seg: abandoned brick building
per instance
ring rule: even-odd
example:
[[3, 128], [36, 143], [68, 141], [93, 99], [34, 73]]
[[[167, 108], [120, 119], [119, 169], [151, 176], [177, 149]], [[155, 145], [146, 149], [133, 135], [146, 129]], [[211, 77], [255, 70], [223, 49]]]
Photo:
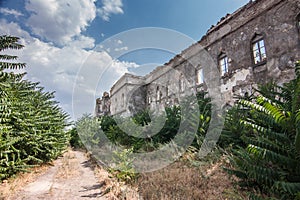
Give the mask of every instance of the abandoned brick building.
[[251, 93], [253, 88], [258, 84], [266, 81], [273, 80], [280, 84], [288, 81], [294, 78], [294, 62], [300, 59], [300, 0], [252, 0], [232, 14], [228, 14], [219, 21], [216, 25], [211, 27], [203, 37], [199, 41], [188, 48], [164, 65], [158, 67], [148, 75], [142, 77], [129, 74], [123, 75], [112, 87], [110, 91], [110, 96], [106, 93], [96, 101], [96, 114], [97, 116], [109, 113], [113, 115], [124, 113], [136, 106], [140, 108], [154, 108], [161, 106], [177, 104], [180, 99], [185, 95], [184, 91], [191, 90], [195, 91], [206, 90], [206, 75], [207, 69], [211, 67], [207, 65], [207, 59], [202, 55], [204, 50], [210, 57], [217, 67], [220, 81], [220, 91], [224, 99], [224, 103], [232, 105], [234, 101], [234, 95], [244, 95], [246, 92]]

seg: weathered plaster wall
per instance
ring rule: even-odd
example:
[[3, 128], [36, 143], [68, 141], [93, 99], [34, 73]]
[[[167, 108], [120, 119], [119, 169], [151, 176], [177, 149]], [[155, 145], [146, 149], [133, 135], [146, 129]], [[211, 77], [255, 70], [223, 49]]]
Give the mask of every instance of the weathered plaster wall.
[[[272, 79], [280, 83], [286, 82], [294, 78], [294, 70], [293, 66], [294, 62], [300, 59], [299, 36], [299, 31], [296, 18], [300, 11], [299, 0], [258, 0], [250, 3], [233, 14], [226, 17], [220, 22], [218, 26], [209, 30], [207, 35], [203, 37], [199, 44], [203, 46], [217, 63], [220, 53], [225, 53], [231, 61], [229, 68], [229, 73], [221, 79], [221, 90], [227, 102], [233, 103], [232, 95], [241, 93], [241, 89], [244, 92], [250, 92], [252, 86], [258, 83], [263, 83]], [[251, 42], [256, 33], [263, 35], [266, 47], [267, 59], [266, 63], [259, 65], [255, 65], [253, 59]]]
[[[138, 96], [144, 95], [145, 94], [138, 95], [137, 91], [135, 90], [142, 91], [138, 89], [144, 84], [144, 78], [142, 77], [126, 73], [125, 75], [124, 75], [115, 83], [110, 92], [111, 96], [110, 98], [111, 100], [111, 114], [113, 115], [125, 113], [129, 108], [128, 107], [128, 102], [140, 102], [141, 105], [145, 101], [145, 97], [138, 101]], [[144, 107], [144, 104], [140, 106]], [[137, 105], [136, 103], [132, 105]]]
[[[221, 84], [220, 91], [223, 95], [225, 103], [229, 104], [233, 104], [235, 95], [244, 95], [246, 92], [251, 93], [253, 88], [258, 84], [263, 83], [272, 79], [280, 83], [286, 82], [294, 78], [294, 62], [300, 59], [300, 0], [256, 0], [249, 3], [230, 15], [226, 15], [217, 25], [212, 27], [200, 41], [186, 49], [163, 66], [158, 67], [152, 72], [144, 77], [138, 77], [130, 74], [126, 74], [111, 88], [111, 114], [123, 113], [126, 109], [123, 105], [122, 101], [129, 102], [133, 113], [133, 107], [138, 107], [138, 110], [147, 107], [155, 109], [167, 105], [177, 104], [182, 97], [186, 95], [186, 91], [193, 92], [201, 90], [206, 90], [215, 86], [209, 82], [217, 82]], [[252, 40], [256, 34], [262, 35], [265, 42], [267, 61], [259, 64], [254, 64], [252, 48]], [[218, 61], [220, 53], [226, 54], [229, 59], [229, 72], [222, 77], [219, 72]], [[196, 85], [196, 73], [199, 68], [203, 68], [205, 79], [208, 80], [204, 84]]]

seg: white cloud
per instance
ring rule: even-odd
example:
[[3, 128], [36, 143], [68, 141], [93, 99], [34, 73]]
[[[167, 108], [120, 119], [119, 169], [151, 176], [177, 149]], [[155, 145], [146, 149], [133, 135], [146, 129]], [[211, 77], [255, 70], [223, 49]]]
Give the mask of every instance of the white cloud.
[[28, 43], [32, 39], [29, 33], [21, 29], [19, 25], [16, 23], [12, 22], [8, 22], [5, 20], [4, 19], [0, 19], [0, 30], [1, 34], [12, 35], [16, 36], [21, 38], [22, 41], [20, 42], [25, 43], [25, 39]]
[[122, 51], [127, 51], [128, 49], [128, 47], [119, 47], [121, 48], [117, 48], [113, 49], [117, 52]]
[[34, 34], [38, 35], [42, 38], [55, 43], [62, 45], [66, 44], [71, 41], [74, 36], [79, 36], [82, 32], [96, 16], [96, 11], [95, 0], [32, 0], [27, 0], [25, 6], [26, 10], [30, 12], [30, 16], [27, 21], [27, 25], [30, 27]]
[[86, 36], [81, 35], [77, 37], [75, 38], [77, 39], [75, 39], [66, 45], [69, 46], [73, 46], [79, 48], [86, 48], [91, 49], [95, 47], [95, 39], [90, 37], [86, 37]]
[[[94, 109], [96, 97], [100, 97], [105, 89], [107, 92], [116, 80], [117, 81], [124, 73], [128, 72], [128, 68], [138, 66], [134, 63], [122, 62], [113, 59], [110, 55], [105, 52], [96, 52], [91, 50], [87, 50], [82, 48], [95, 43], [87, 38], [83, 37], [77, 41], [75, 41], [64, 47], [56, 47], [51, 43], [44, 42], [36, 38], [30, 36], [26, 31], [22, 30], [18, 24], [14, 23], [9, 23], [4, 20], [0, 20], [0, 32], [7, 34], [15, 35], [21, 37], [25, 46], [23, 50], [14, 51], [13, 54], [19, 56], [19, 61], [28, 63], [26, 70], [28, 73], [27, 78], [36, 82], [41, 82], [41, 85], [45, 87], [47, 91], [56, 91], [56, 98], [60, 103], [64, 110], [71, 114], [75, 111], [76, 117], [80, 117], [84, 113], [92, 113]], [[73, 91], [75, 82], [77, 83], [74, 92]], [[76, 109], [72, 111], [72, 100], [74, 108]]]
[[0, 8], [0, 13], [4, 14], [5, 15], [13, 15], [17, 18], [21, 16], [22, 16], [24, 15], [20, 12], [14, 9], [4, 8]]
[[101, 18], [106, 21], [109, 21], [110, 19], [111, 14], [123, 14], [124, 12], [122, 8], [123, 6], [122, 0], [102, 0], [103, 6], [99, 9], [97, 11]]
[[118, 43], [116, 44], [122, 44], [124, 43], [120, 40], [115, 41]]

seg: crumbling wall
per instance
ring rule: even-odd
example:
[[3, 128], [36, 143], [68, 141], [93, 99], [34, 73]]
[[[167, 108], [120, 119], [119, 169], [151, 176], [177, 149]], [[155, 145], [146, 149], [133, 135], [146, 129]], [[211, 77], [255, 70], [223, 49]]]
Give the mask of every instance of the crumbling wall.
[[[294, 66], [295, 61], [300, 60], [300, 0], [257, 0], [250, 2], [232, 14], [228, 14], [220, 20], [217, 25], [212, 27], [200, 41], [188, 48], [184, 50], [181, 54], [176, 56], [163, 66], [158, 67], [152, 72], [144, 77], [138, 77], [130, 74], [126, 74], [118, 80], [111, 90], [111, 113], [114, 114], [125, 112], [127, 108], [121, 102], [130, 102], [132, 112], [144, 108], [158, 109], [164, 106], [177, 104], [186, 94], [202, 90], [208, 90], [207, 83], [197, 84], [197, 70], [202, 69], [206, 72], [204, 79], [209, 79], [217, 82], [221, 85], [220, 90], [224, 98], [224, 104], [232, 105], [235, 100], [234, 96], [238, 95], [241, 96], [252, 93], [254, 87], [271, 79], [280, 83], [287, 82], [295, 77]], [[264, 39], [267, 58], [258, 64], [254, 63], [252, 44], [254, 38], [258, 35]], [[228, 58], [229, 67], [228, 72], [221, 76], [221, 73], [209, 73], [209, 71], [220, 71], [219, 62], [219, 56], [224, 53]]]
[[[299, 1], [263, 0], [258, 0], [248, 4], [235, 13], [226, 17], [220, 21], [218, 26], [212, 28], [204, 38], [199, 42], [209, 53], [216, 63], [218, 63], [218, 57], [221, 53], [225, 53], [230, 60], [229, 67], [229, 73], [225, 76], [221, 78], [221, 90], [224, 96], [226, 102], [231, 104], [234, 102], [233, 95], [243, 95], [252, 91], [253, 86], [264, 83], [267, 81], [273, 80], [279, 83], [284, 83], [294, 78], [294, 62], [300, 59], [299, 38], [299, 27], [297, 17], [300, 11]], [[257, 34], [262, 35], [265, 42], [267, 58], [266, 62], [256, 65], [254, 63], [252, 48], [252, 39]]]

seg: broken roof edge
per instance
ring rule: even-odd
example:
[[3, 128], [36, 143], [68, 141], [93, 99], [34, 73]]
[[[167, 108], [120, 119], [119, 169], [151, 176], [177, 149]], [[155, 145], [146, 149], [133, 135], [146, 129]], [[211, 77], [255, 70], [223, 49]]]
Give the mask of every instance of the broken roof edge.
[[135, 75], [127, 72], [123, 74], [113, 85], [110, 89], [110, 93], [112, 93], [112, 92], [118, 84], [126, 78], [128, 77], [131, 78], [142, 80], [146, 79], [144, 78], [146, 77], [142, 76]]
[[[125, 73], [121, 78], [117, 80], [113, 86], [111, 87], [110, 92], [115, 88], [117, 84], [121, 82], [126, 76], [129, 76], [143, 80], [145, 80], [152, 75], [156, 73], [163, 68], [169, 66], [177, 66], [178, 64], [176, 61], [182, 62], [182, 60], [185, 60], [194, 55], [189, 55], [190, 51], [191, 53], [195, 47], [199, 48], [199, 44], [208, 36], [213, 32], [219, 29], [225, 25], [231, 20], [235, 18], [241, 13], [245, 10], [248, 9], [259, 2], [263, 1], [265, 0], [251, 0], [243, 6], [239, 8], [231, 14], [228, 14], [228, 13], [217, 22], [216, 25], [212, 25], [210, 29], [206, 32], [206, 34], [202, 36], [200, 40], [192, 44], [188, 47], [172, 58], [169, 61], [162, 65], [157, 67], [149, 73], [144, 76], [139, 76], [128, 73]], [[186, 54], [187, 55], [189, 56], [187, 58]]]
[[231, 20], [241, 13], [246, 9], [250, 8], [251, 7], [255, 4], [264, 0], [251, 0], [243, 6], [239, 8], [231, 14], [228, 14], [228, 13], [218, 21], [216, 25], [211, 25], [213, 26], [209, 29], [208, 30], [205, 35], [202, 36], [200, 40], [194, 43], [185, 49], [179, 54], [178, 54], [167, 62], [165, 65], [169, 65], [173, 62], [179, 57], [184, 57], [184, 54], [186, 54], [191, 51], [191, 49], [195, 47], [200, 44], [203, 40], [205, 40], [207, 36], [211, 34], [212, 32], [217, 30], [221, 28], [221, 27], [225, 25]]

